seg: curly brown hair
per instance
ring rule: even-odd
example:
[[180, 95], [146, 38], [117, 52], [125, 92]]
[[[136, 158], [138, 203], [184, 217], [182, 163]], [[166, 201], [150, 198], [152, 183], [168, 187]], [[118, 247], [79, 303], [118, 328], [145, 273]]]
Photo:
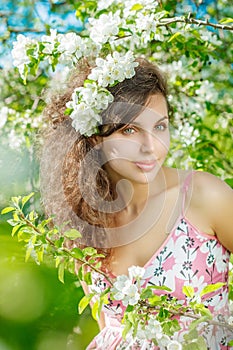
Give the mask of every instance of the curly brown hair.
[[[44, 145], [41, 157], [41, 187], [43, 202], [47, 213], [56, 215], [54, 220], [59, 226], [65, 222], [65, 228], [74, 227], [82, 233], [83, 239], [75, 243], [98, 247], [108, 247], [105, 232], [105, 228], [114, 226], [117, 211], [113, 204], [117, 196], [115, 187], [104, 168], [101, 152], [96, 146], [96, 135], [86, 137], [76, 132], [72, 126], [70, 117], [64, 114], [67, 102], [71, 99], [71, 95], [75, 87], [82, 86], [89, 73], [91, 68], [85, 60], [74, 71], [64, 92], [53, 96], [45, 110], [45, 117], [51, 122], [44, 136]], [[150, 96], [156, 94], [162, 94], [167, 101], [167, 88], [166, 79], [157, 66], [144, 59], [138, 59], [139, 65], [135, 68], [136, 73], [133, 77], [108, 88], [114, 97], [114, 101], [102, 114], [103, 123], [99, 127], [99, 137], [104, 137], [109, 135], [134, 119], [146, 106]], [[104, 202], [104, 208], [99, 204], [101, 198]], [[111, 249], [106, 249], [105, 254], [109, 255]]]

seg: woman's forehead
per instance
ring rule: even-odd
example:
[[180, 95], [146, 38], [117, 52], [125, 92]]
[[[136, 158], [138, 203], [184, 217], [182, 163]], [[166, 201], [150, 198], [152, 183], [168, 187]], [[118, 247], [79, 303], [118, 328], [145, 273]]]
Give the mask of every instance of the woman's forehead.
[[159, 94], [160, 95], [155, 95], [151, 96], [148, 102], [148, 103], [140, 114], [136, 117], [132, 123], [136, 125], [136, 124], [140, 125], [144, 124], [144, 122], [149, 120], [155, 122], [157, 122], [163, 120], [168, 119], [168, 111], [166, 99], [161, 95]]

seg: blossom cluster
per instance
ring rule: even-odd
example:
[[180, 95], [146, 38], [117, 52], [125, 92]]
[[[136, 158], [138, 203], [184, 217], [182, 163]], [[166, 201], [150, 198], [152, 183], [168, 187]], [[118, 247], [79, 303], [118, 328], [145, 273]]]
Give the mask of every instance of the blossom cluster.
[[[68, 104], [72, 124], [77, 131], [84, 135], [89, 136], [98, 131], [97, 127], [101, 120], [100, 112], [107, 107], [113, 100], [111, 95], [105, 88], [134, 75], [134, 68], [136, 64], [133, 60], [131, 50], [145, 48], [151, 40], [163, 41], [168, 32], [166, 27], [161, 27], [161, 19], [166, 18], [168, 12], [159, 10], [159, 2], [152, 0], [129, 0], [125, 1], [119, 0], [108, 1], [102, 0], [97, 3], [97, 16], [90, 14], [84, 30], [84, 36], [71, 32], [64, 34], [58, 34], [56, 30], [51, 29], [50, 34], [42, 36], [40, 40], [28, 38], [23, 35], [18, 35], [17, 40], [13, 45], [12, 55], [14, 64], [19, 70], [21, 77], [26, 80], [28, 72], [36, 73], [41, 61], [47, 61], [54, 68], [59, 63], [72, 67], [83, 57], [97, 57], [96, 66], [87, 79], [95, 81], [75, 90], [71, 100]], [[191, 26], [186, 26], [184, 32], [182, 24], [177, 23], [182, 35], [191, 30]], [[100, 57], [114, 50], [113, 55], [109, 54], [106, 59]], [[204, 35], [206, 31], [200, 30], [200, 38]], [[176, 73], [181, 74], [180, 69], [173, 74], [176, 80]], [[100, 12], [108, 8], [108, 13]], [[203, 88], [200, 93], [196, 92], [200, 98]], [[193, 108], [197, 110], [197, 102]], [[216, 39], [212, 44], [217, 44]], [[120, 49], [121, 55], [117, 52]]]
[[29, 141], [25, 139], [25, 136], [30, 134], [31, 130], [35, 129], [42, 126], [42, 115], [36, 115], [30, 110], [25, 110], [24, 113], [19, 112], [7, 106], [0, 106], [0, 134], [3, 143], [7, 143], [11, 149], [18, 149], [27, 142]]
[[[155, 340], [162, 350], [164, 348], [171, 350], [182, 350], [182, 345], [178, 341], [172, 340], [168, 335], [164, 334], [162, 326], [160, 322], [156, 319], [156, 315], [152, 314], [148, 314], [147, 322], [145, 323], [139, 322], [136, 334], [133, 334], [131, 329], [126, 336], [127, 348], [131, 348], [135, 342], [139, 344], [143, 347], [143, 342], [147, 343]], [[122, 275], [117, 276], [112, 288], [111, 289], [111, 294], [114, 300], [121, 300], [122, 304], [126, 307], [129, 305], [133, 306], [138, 304], [141, 297], [140, 295], [143, 290], [141, 286], [141, 282], [146, 271], [144, 268], [137, 266], [132, 266], [128, 268], [128, 276]]]
[[137, 266], [133, 266], [129, 268], [129, 277], [125, 275], [121, 275], [117, 277], [115, 282], [114, 283], [111, 291], [115, 300], [121, 300], [124, 306], [133, 305], [137, 304], [137, 303], [140, 298], [140, 286], [139, 286], [133, 282], [135, 281], [139, 281], [143, 276], [145, 272], [145, 269]]
[[75, 89], [72, 95], [72, 100], [67, 103], [67, 106], [69, 110], [72, 121], [72, 125], [81, 135], [90, 136], [98, 132], [98, 126], [102, 121], [100, 113], [108, 107], [109, 103], [113, 102], [113, 95], [105, 88], [116, 83], [121, 82], [125, 79], [133, 77], [135, 73], [134, 69], [138, 64], [134, 59], [132, 52], [128, 51], [124, 57], [117, 52], [107, 55], [106, 59], [98, 58], [96, 60], [96, 67], [92, 69], [91, 73], [88, 76], [88, 80], [86, 80], [83, 87], [79, 87]]

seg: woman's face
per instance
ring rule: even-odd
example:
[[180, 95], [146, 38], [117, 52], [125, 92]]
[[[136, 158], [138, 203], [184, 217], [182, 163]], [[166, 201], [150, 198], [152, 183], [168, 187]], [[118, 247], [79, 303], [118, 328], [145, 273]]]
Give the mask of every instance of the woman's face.
[[168, 124], [169, 124], [167, 106], [165, 98], [161, 94], [157, 94], [150, 97], [149, 102], [144, 111], [129, 124], [109, 135], [111, 136], [103, 137], [101, 147], [105, 157], [105, 166], [112, 179], [117, 181], [122, 178], [130, 180], [137, 183], [147, 183], [153, 181], [164, 161], [168, 152], [170, 142], [170, 138]]

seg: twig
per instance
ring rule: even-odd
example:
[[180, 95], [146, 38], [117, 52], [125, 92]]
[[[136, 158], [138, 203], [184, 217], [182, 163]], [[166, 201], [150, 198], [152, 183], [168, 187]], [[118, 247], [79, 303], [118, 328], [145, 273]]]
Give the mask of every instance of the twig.
[[212, 27], [216, 29], [229, 30], [233, 31], [233, 25], [228, 25], [216, 23], [209, 22], [208, 20], [200, 20], [192, 18], [190, 16], [186, 18], [176, 17], [169, 19], [161, 19], [156, 25], [157, 27], [169, 25], [173, 23], [180, 23], [191, 24], [195, 24], [199, 26], [208, 26]]
[[[90, 267], [91, 269], [105, 277], [106, 279], [110, 284], [112, 286], [113, 284], [111, 280], [105, 273], [100, 270], [96, 268], [87, 261], [77, 258], [75, 258], [67, 248], [62, 247], [62, 251], [66, 253], [74, 259], [78, 261], [79, 263], [84, 264]], [[24, 212], [20, 212], [20, 216], [25, 222], [29, 227], [33, 228], [33, 230], [41, 235], [41, 231], [27, 219], [23, 213]], [[46, 236], [45, 238], [50, 245], [55, 248], [56, 248], [55, 244], [54, 243], [50, 238]]]
[[[177, 310], [172, 308], [167, 305], [163, 305], [163, 307], [167, 309], [167, 311], [174, 315], [178, 316], [183, 316], [197, 320], [201, 319], [200, 318], [200, 315], [195, 314], [188, 311], [182, 311], [182, 309]], [[212, 319], [208, 319], [210, 320], [204, 320], [203, 322], [218, 326], [225, 328], [226, 328], [232, 332], [233, 332], [233, 326], [230, 325], [226, 323], [222, 323], [214, 320]], [[153, 306], [153, 307], [148, 304], [148, 303], [143, 301], [139, 301], [139, 302], [142, 306], [147, 308], [147, 310], [152, 312], [153, 313], [156, 309], [156, 311], [160, 311], [161, 305], [159, 307]]]

